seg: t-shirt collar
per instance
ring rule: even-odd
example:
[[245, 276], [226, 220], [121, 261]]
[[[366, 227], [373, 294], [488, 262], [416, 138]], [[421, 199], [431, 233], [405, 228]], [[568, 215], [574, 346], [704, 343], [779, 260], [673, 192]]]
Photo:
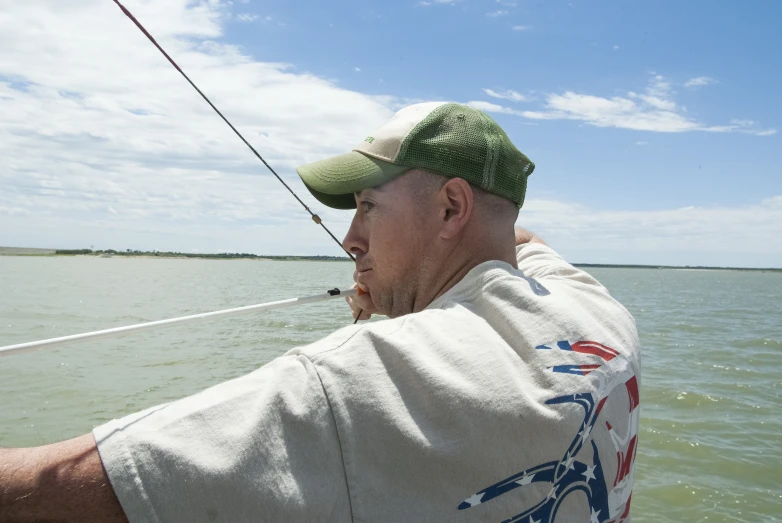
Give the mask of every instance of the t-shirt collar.
[[457, 301], [466, 294], [474, 292], [499, 273], [513, 273], [517, 271], [514, 267], [504, 261], [496, 260], [491, 260], [482, 263], [471, 269], [463, 278], [444, 293], [433, 301], [426, 307], [422, 310], [427, 310], [441, 308], [447, 301]]

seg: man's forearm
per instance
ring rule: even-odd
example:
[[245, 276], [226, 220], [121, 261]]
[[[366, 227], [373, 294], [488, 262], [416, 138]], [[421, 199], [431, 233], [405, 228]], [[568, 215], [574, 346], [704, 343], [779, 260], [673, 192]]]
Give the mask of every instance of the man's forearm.
[[0, 521], [4, 523], [49, 522], [128, 522], [103, 469], [92, 434], [78, 438], [53, 445], [27, 449], [0, 449]]
[[524, 228], [516, 226], [515, 229], [516, 246], [521, 245], [527, 243], [539, 243], [545, 245], [547, 245], [545, 241], [541, 238], [530, 231]]

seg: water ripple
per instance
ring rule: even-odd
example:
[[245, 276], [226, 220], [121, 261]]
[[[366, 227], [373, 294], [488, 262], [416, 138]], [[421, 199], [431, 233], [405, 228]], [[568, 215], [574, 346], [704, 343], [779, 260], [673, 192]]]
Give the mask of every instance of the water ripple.
[[[782, 416], [782, 324], [779, 312], [782, 299], [782, 275], [777, 273], [745, 273], [726, 271], [683, 271], [632, 269], [591, 269], [592, 273], [635, 315], [643, 347], [643, 375], [641, 381], [641, 426], [632, 514], [636, 523], [667, 521], [696, 522], [774, 522], [782, 518]], [[343, 302], [338, 301], [69, 346], [0, 360], [0, 446], [37, 445], [76, 436], [116, 416], [180, 398], [251, 371], [292, 348], [314, 341], [352, 321]], [[337, 263], [5, 257], [0, 275], [0, 345], [315, 293], [351, 282], [352, 265]]]

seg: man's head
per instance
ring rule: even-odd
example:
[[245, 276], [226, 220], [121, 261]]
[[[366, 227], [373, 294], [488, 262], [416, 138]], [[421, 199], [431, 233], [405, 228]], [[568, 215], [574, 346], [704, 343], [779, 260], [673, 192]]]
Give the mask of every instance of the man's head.
[[513, 247], [514, 224], [519, 210], [510, 200], [476, 189], [461, 178], [449, 178], [415, 168], [380, 186], [363, 190], [355, 194], [357, 209], [342, 246], [356, 257], [357, 282], [368, 291], [375, 306], [381, 313], [394, 317], [423, 309], [436, 297], [453, 284], [454, 275], [459, 274], [459, 280], [467, 270], [488, 259], [502, 259], [501, 247]]
[[479, 263], [497, 258], [513, 264], [513, 226], [526, 189], [526, 179], [535, 165], [513, 146], [504, 131], [484, 113], [459, 104], [426, 103], [414, 105], [404, 109], [350, 153], [301, 167], [297, 170], [308, 188], [319, 201], [334, 208], [356, 208], [356, 215], [342, 245], [357, 257], [358, 282], [369, 290], [373, 302], [379, 311], [393, 317], [422, 309]]

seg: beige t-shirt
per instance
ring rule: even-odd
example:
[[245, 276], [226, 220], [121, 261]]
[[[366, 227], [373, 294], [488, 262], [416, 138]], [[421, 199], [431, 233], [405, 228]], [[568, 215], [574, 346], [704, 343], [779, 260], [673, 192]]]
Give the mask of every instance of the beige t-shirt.
[[633, 318], [592, 276], [568, 264], [544, 244], [528, 244], [517, 248], [519, 270], [499, 261], [483, 263], [421, 313], [342, 329], [314, 344], [291, 351], [254, 372], [179, 401], [145, 410], [94, 429], [100, 455], [119, 499], [131, 523], [283, 521], [580, 522], [628, 521], [638, 426], [639, 345]]

